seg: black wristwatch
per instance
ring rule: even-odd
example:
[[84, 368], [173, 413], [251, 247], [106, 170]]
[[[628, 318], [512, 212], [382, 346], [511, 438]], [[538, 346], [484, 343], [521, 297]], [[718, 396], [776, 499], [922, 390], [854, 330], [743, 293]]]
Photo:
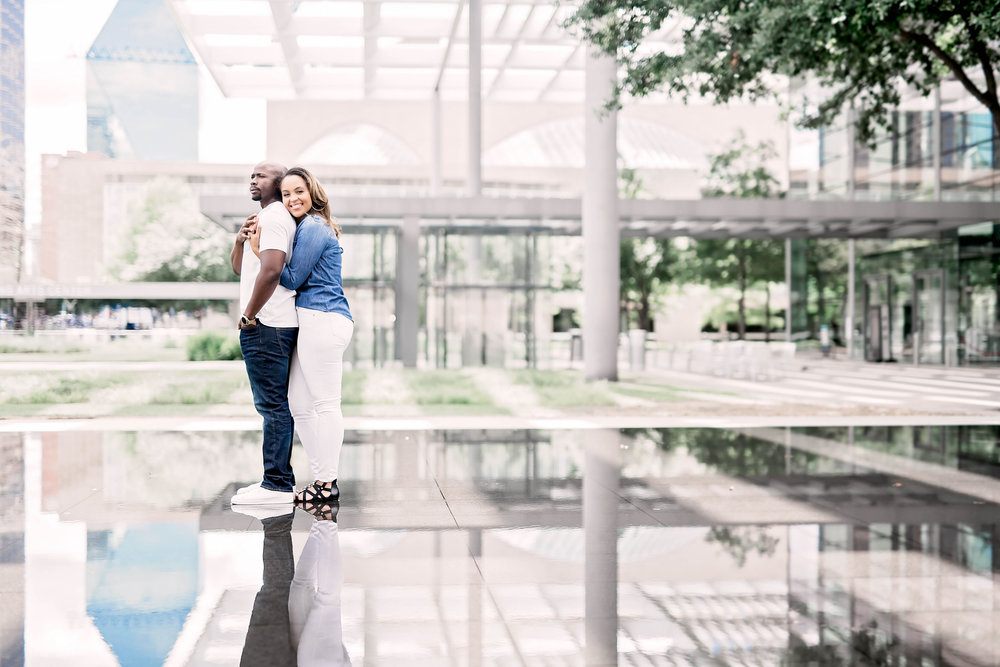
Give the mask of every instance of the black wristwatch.
[[240, 318], [240, 322], [243, 327], [255, 325], [257, 324], [257, 318], [249, 318], [243, 313]]

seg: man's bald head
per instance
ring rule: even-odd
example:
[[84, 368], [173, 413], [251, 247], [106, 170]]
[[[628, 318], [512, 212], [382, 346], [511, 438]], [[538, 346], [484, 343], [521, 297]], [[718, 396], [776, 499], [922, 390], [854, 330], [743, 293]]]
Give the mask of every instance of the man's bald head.
[[264, 161], [255, 166], [251, 175], [250, 188], [251, 198], [255, 201], [259, 201], [262, 208], [276, 201], [280, 201], [280, 183], [286, 171], [284, 166], [274, 162]]

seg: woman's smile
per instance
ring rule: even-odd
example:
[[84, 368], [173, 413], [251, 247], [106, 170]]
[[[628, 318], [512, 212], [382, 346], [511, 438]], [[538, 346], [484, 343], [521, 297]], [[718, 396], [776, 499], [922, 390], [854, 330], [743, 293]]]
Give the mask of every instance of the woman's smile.
[[281, 186], [281, 194], [282, 200], [286, 208], [289, 212], [296, 220], [300, 220], [308, 214], [312, 207], [313, 202], [306, 184], [304, 180], [299, 176], [294, 174], [285, 177], [282, 181]]

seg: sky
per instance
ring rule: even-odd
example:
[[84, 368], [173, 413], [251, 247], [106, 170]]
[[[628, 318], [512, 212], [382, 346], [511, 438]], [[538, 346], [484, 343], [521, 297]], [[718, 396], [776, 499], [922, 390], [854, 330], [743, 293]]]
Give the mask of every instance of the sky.
[[[25, 0], [25, 62], [26, 96], [25, 146], [26, 152], [26, 189], [25, 218], [28, 229], [35, 228], [40, 219], [40, 156], [44, 154], [64, 154], [70, 151], [86, 152], [86, 53], [115, 5], [117, 0]], [[252, 163], [260, 159], [265, 150], [265, 135], [258, 129], [266, 123], [266, 106], [264, 100], [229, 100], [223, 97], [209, 74], [202, 67], [199, 154], [201, 162]]]

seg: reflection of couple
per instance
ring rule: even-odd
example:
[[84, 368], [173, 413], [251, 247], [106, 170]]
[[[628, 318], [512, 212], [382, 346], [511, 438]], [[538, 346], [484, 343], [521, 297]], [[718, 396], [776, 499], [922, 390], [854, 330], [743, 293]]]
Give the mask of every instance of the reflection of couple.
[[[254, 168], [250, 181], [251, 198], [260, 202], [261, 212], [246, 219], [237, 234], [230, 259], [233, 270], [240, 276], [240, 341], [256, 409], [263, 418], [263, 480], [240, 490], [231, 499], [232, 505], [268, 505], [290, 503], [332, 503], [338, 498], [337, 471], [344, 430], [341, 407], [342, 359], [355, 327], [342, 287], [340, 227], [332, 218], [326, 193], [309, 171], [297, 166], [287, 171], [277, 164], [264, 162]], [[294, 477], [290, 461], [294, 424], [308, 456], [315, 482], [294, 493]]]
[[319, 667], [350, 666], [351, 662], [343, 642], [342, 629], [341, 596], [343, 572], [336, 519], [336, 503], [327, 511], [314, 504], [308, 508], [316, 517], [296, 566], [293, 561], [291, 535], [292, 513], [264, 519], [263, 584], [255, 599], [240, 665], [244, 667], [264, 666], [271, 667]]

